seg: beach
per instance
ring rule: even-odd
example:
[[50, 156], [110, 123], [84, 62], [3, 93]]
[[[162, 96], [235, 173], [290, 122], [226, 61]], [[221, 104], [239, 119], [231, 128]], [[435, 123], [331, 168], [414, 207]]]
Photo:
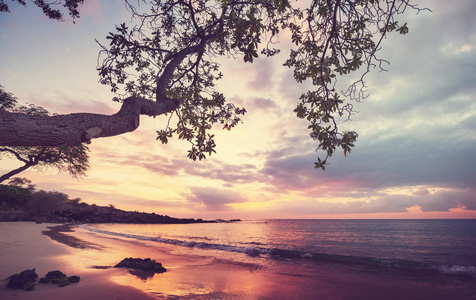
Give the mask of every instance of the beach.
[[[103, 235], [75, 225], [67, 226], [60, 224], [39, 224], [27, 222], [0, 223], [1, 236], [0, 247], [1, 254], [0, 279], [34, 267], [40, 277], [53, 270], [60, 270], [69, 276], [74, 275], [80, 276], [80, 282], [63, 287], [37, 283], [33, 291], [6, 289], [6, 280], [0, 283], [0, 299], [158, 299], [474, 299], [476, 289], [467, 289], [475, 279], [453, 277], [415, 276], [364, 270], [355, 270], [339, 264], [317, 264], [311, 261], [302, 261], [297, 268], [296, 263], [286, 260], [266, 261], [262, 258], [244, 254], [236, 259], [228, 259], [213, 252], [188, 249], [175, 245], [148, 242]], [[167, 268], [167, 272], [153, 275], [112, 267], [126, 257], [155, 259]]]

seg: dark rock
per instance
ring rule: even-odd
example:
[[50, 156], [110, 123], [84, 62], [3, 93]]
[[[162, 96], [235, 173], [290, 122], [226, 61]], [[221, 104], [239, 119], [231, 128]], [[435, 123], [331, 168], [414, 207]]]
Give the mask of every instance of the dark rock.
[[78, 276], [71, 276], [67, 279], [69, 279], [69, 283], [76, 283], [80, 281], [80, 277]]
[[7, 285], [8, 288], [19, 289], [23, 289], [27, 291], [32, 291], [34, 288], [36, 279], [38, 276], [34, 268], [30, 270], [24, 270], [23, 272], [16, 274], [13, 275], [8, 278], [9, 281]]
[[76, 283], [80, 281], [80, 277], [78, 276], [73, 276], [69, 277], [65, 274], [58, 270], [48, 272], [45, 277], [42, 278], [38, 281], [41, 283], [50, 283], [58, 285], [59, 287], [63, 287], [70, 284], [71, 283]]
[[91, 266], [91, 268], [96, 269], [108, 269], [112, 267], [110, 266]]
[[150, 258], [143, 259], [139, 258], [126, 258], [121, 261], [121, 262], [114, 266], [114, 268], [120, 268], [139, 269], [145, 271], [152, 271], [156, 273], [161, 273], [166, 272], [166, 270], [162, 265], [162, 264], [150, 259]]

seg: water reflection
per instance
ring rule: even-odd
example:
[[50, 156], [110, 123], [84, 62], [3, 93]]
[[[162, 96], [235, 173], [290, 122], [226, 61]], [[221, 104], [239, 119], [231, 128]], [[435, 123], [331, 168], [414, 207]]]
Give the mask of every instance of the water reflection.
[[136, 269], [135, 270], [131, 269], [130, 268], [129, 273], [137, 277], [143, 281], [147, 281], [148, 279], [152, 279], [156, 273], [153, 271], [147, 271]]

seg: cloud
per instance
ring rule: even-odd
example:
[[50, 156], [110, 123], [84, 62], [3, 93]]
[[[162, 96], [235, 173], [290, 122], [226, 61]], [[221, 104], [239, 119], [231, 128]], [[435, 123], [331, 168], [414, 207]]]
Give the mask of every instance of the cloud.
[[151, 172], [156, 174], [160, 174], [166, 176], [177, 176], [182, 168], [174, 164], [171, 160], [166, 157], [158, 155], [148, 154], [144, 153], [142, 154], [134, 155], [130, 155], [120, 162], [121, 164], [132, 165], [143, 168]]
[[227, 211], [234, 210], [227, 204], [236, 203], [241, 203], [246, 201], [241, 194], [230, 190], [223, 190], [215, 188], [203, 187], [190, 187], [191, 193], [189, 194], [184, 194], [184, 196], [187, 200], [195, 205], [195, 209], [200, 210], [219, 212], [220, 211]]
[[15, 78], [18, 77], [18, 74], [12, 71], [11, 69], [7, 68], [2, 68], [4, 69], [0, 69], [0, 75], [3, 75], [4, 74], [8, 76], [9, 77]]
[[248, 113], [268, 114], [272, 113], [276, 114], [280, 114], [280, 109], [276, 102], [270, 99], [266, 98], [254, 98], [247, 101], [244, 101], [244, 107], [250, 112]]
[[[91, 146], [91, 178], [80, 182], [58, 177], [51, 173], [35, 173], [42, 186], [66, 192], [73, 197], [81, 196], [86, 201], [116, 204], [120, 207], [158, 207], [171, 212], [205, 215], [207, 211], [226, 215], [236, 207], [236, 213], [249, 213], [246, 205], [232, 205], [249, 201], [258, 202], [269, 210], [268, 216], [310, 216], [318, 214], [341, 214], [404, 213], [413, 207], [420, 207], [422, 212], [446, 212], [455, 208], [476, 210], [476, 167], [476, 138], [474, 134], [476, 127], [476, 21], [472, 14], [476, 9], [476, 1], [458, 1], [458, 5], [445, 1], [425, 2], [434, 12], [422, 12], [416, 16], [411, 10], [403, 16], [400, 23], [408, 22], [410, 33], [406, 35], [392, 34], [384, 41], [380, 57], [389, 60], [388, 72], [373, 71], [367, 78], [369, 97], [361, 103], [353, 103], [359, 112], [349, 122], [341, 122], [340, 129], [354, 129], [360, 134], [355, 149], [345, 158], [341, 152], [334, 154], [325, 172], [313, 168], [318, 154], [314, 150], [318, 144], [309, 137], [307, 121], [296, 118], [292, 111], [301, 93], [313, 88], [309, 82], [298, 84], [293, 78], [292, 70], [281, 66], [287, 55], [286, 51], [270, 59], [259, 58], [252, 64], [244, 64], [242, 59], [221, 61], [225, 78], [218, 83], [217, 89], [249, 111], [243, 124], [225, 135], [217, 134], [218, 154], [204, 161], [194, 162], [185, 157], [189, 145], [178, 141], [165, 145], [155, 142], [155, 130], [168, 121], [159, 117], [153, 121], [143, 117], [138, 131], [113, 138], [95, 140]], [[4, 66], [0, 73], [5, 82], [15, 76], [23, 78], [21, 84], [3, 83], [20, 97], [20, 101], [34, 103], [56, 113], [87, 112], [111, 114], [118, 110], [119, 104], [111, 102], [108, 87], [92, 88], [97, 80], [95, 68], [97, 49], [85, 42], [87, 35], [75, 34], [89, 25], [80, 21], [85, 17], [98, 19], [90, 23], [105, 34], [125, 10], [112, 4], [93, 1], [85, 3], [79, 23], [63, 32], [57, 23], [46, 30], [57, 33], [52, 40], [40, 40], [36, 32], [45, 30], [44, 25], [31, 31], [31, 25], [16, 33], [14, 27], [8, 28], [9, 48], [5, 47], [4, 56], [13, 64]], [[43, 52], [38, 52], [38, 47], [20, 47], [22, 41], [32, 39], [38, 43]], [[50, 49], [50, 44], [57, 45], [61, 56], [56, 57]], [[81, 70], [89, 60], [91, 72]], [[28, 23], [18, 19], [16, 26]], [[283, 42], [283, 48], [290, 47], [289, 42]], [[11, 42], [20, 35], [17, 45]], [[64, 52], [66, 44], [72, 52]], [[74, 51], [74, 61], [69, 60]]]
[[[48, 88], [43, 88], [34, 92], [36, 93], [30, 92], [18, 100], [22, 103], [31, 103], [43, 107], [52, 113], [63, 114], [83, 112], [103, 114], [112, 114], [118, 111], [120, 107], [120, 105], [111, 101], [95, 100], [100, 98], [91, 92], [91, 94], [86, 90], [83, 89], [76, 94], [81, 94], [81, 96], [73, 96], [70, 94], [59, 90], [55, 90]], [[87, 97], [88, 93], [90, 97]]]
[[292, 202], [282, 202], [276, 204], [274, 210], [277, 212], [306, 216], [329, 214], [365, 214], [388, 213], [404, 213], [413, 207], [420, 207], [423, 212], [447, 212], [455, 208], [464, 208], [467, 210], [476, 210], [476, 191], [472, 190], [444, 190], [423, 194], [389, 194], [382, 191], [374, 196], [366, 199], [350, 201], [340, 201], [336, 202], [304, 199], [297, 199]]
[[476, 210], [476, 189], [461, 189], [445, 190], [430, 194], [424, 195], [418, 198], [418, 204], [424, 212], [435, 211], [448, 211], [453, 208], [461, 208], [463, 207], [467, 210]]
[[466, 143], [449, 141], [443, 142], [439, 139], [421, 140], [403, 136], [390, 138], [369, 144], [361, 143], [346, 158], [338, 154], [331, 158], [330, 163], [325, 172], [313, 168], [313, 163], [316, 158], [314, 152], [303, 155], [295, 152], [291, 155], [280, 157], [275, 152], [268, 155], [260, 174], [272, 177], [271, 182], [279, 189], [290, 189], [294, 190], [311, 189], [331, 183], [341, 182], [342, 187], [352, 188], [356, 187], [378, 189], [400, 186], [427, 185], [453, 186], [462, 188], [473, 186], [476, 181], [476, 171], [473, 167], [476, 162], [474, 155], [476, 151], [476, 145], [471, 141]]
[[187, 175], [209, 179], [220, 180], [232, 185], [235, 184], [240, 184], [254, 182], [262, 180], [258, 177], [256, 166], [249, 164], [229, 164], [217, 160], [209, 159], [209, 160], [197, 163], [189, 160], [174, 160], [174, 165], [179, 166], [183, 171]]
[[[86, 3], [81, 4], [79, 8], [81, 17], [77, 22], [78, 22], [82, 21], [80, 20], [86, 18], [93, 21], [96, 24], [102, 24], [107, 23], [103, 14], [103, 10], [102, 6], [100, 2], [95, 0], [91, 0], [89, 1], [84, 2]], [[107, 8], [110, 4], [108, 3], [104, 3], [103, 6]]]
[[273, 81], [275, 70], [275, 65], [270, 62], [272, 61], [265, 59], [257, 59], [253, 64], [255, 65], [252, 72], [247, 76], [251, 76], [247, 83], [248, 86], [255, 91], [264, 91], [268, 90], [272, 88], [274, 83]]

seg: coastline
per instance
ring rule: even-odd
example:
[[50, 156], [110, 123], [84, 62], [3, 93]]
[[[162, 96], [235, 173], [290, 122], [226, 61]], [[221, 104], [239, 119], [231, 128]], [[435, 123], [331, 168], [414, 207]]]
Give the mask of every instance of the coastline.
[[[130, 286], [115, 283], [110, 279], [119, 270], [115, 269], [109, 270], [95, 270], [91, 268], [78, 268], [74, 263], [77, 250], [63, 243], [57, 242], [42, 234], [41, 231], [48, 231], [47, 227], [64, 226], [60, 224], [38, 224], [31, 222], [0, 222], [0, 229], [2, 233], [2, 238], [0, 242], [0, 251], [1, 255], [0, 266], [0, 299], [30, 300], [43, 299], [62, 299], [79, 300], [102, 299], [106, 300], [127, 299], [157, 299], [149, 294]], [[37, 275], [42, 278], [48, 271], [60, 270], [68, 275], [78, 275], [82, 278], [79, 283], [71, 284], [65, 287], [59, 287], [49, 284], [36, 284], [34, 291], [14, 290], [6, 287], [7, 283], [4, 279], [11, 275], [24, 271], [22, 270], [36, 268]], [[60, 235], [63, 242], [70, 242], [74, 240]], [[79, 250], [95, 250], [92, 248], [83, 248]]]
[[[198, 249], [188, 249], [178, 246], [107, 236], [86, 230], [80, 226], [56, 224], [19, 223], [0, 223], [0, 230], [6, 233], [0, 243], [1, 262], [0, 279], [27, 269], [35, 268], [40, 277], [53, 270], [60, 270], [69, 276], [76, 275], [81, 276], [81, 281], [61, 288], [53, 285], [37, 284], [33, 292], [7, 289], [5, 280], [0, 283], [0, 299], [69, 299], [73, 300], [92, 299], [292, 299], [472, 299], [472, 291], [445, 288], [445, 282], [421, 277], [403, 276], [386, 273], [373, 273], [366, 270], [356, 271], [337, 265], [317, 264], [307, 261], [301, 262], [299, 266], [285, 260], [272, 261], [259, 258], [250, 258], [243, 255], [244, 261], [228, 259], [224, 257], [219, 258], [210, 251], [208, 256]], [[167, 272], [151, 276], [111, 267], [126, 257], [143, 258], [151, 258], [163, 264]]]

